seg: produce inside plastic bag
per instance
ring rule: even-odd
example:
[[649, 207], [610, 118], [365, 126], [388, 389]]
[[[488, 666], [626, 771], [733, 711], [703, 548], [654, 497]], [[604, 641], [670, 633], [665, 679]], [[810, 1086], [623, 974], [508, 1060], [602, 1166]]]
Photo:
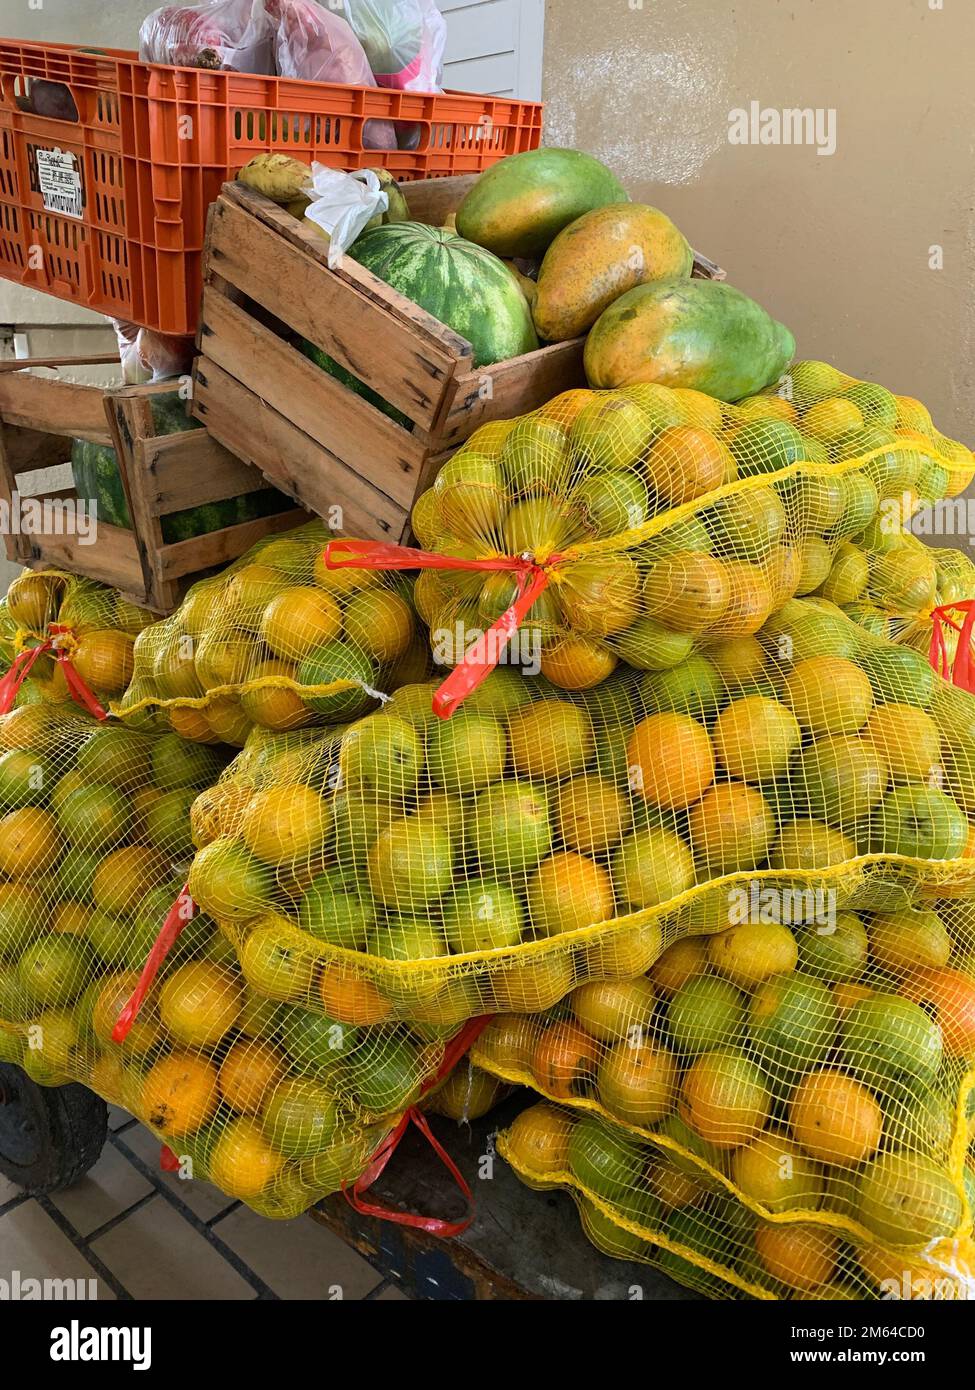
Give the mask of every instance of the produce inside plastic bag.
[[262, 74], [274, 74], [274, 31], [263, 0], [213, 0], [197, 6], [169, 5], [156, 10], [144, 20], [140, 30], [139, 57], [144, 62]]
[[374, 76], [380, 86], [402, 90], [433, 92], [441, 90], [446, 33], [446, 22], [433, 0], [344, 0], [346, 16], [362, 44]]
[[153, 330], [115, 319], [113, 323], [118, 341], [124, 383], [133, 385], [158, 382], [189, 374], [194, 354], [194, 338], [162, 334]]
[[[275, 56], [277, 73], [282, 77], [371, 87], [377, 85], [364, 50], [354, 31], [343, 17], [311, 0], [264, 0], [275, 27]], [[396, 149], [395, 129], [389, 121], [370, 120], [365, 123], [363, 143], [369, 149]]]

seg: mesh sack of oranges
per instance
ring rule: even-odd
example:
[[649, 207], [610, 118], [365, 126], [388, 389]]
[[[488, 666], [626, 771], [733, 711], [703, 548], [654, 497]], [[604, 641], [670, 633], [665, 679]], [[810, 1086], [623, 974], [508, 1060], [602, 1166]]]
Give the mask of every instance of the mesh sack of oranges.
[[[798, 1204], [823, 1182], [823, 1170], [779, 1130], [772, 1130], [732, 1157], [779, 1207], [769, 1216], [730, 1193], [713, 1151], [700, 1144], [701, 1159], [695, 1163], [663, 1127], [654, 1140], [580, 1110], [541, 1101], [523, 1110], [497, 1140], [498, 1151], [525, 1183], [539, 1189], [562, 1188], [575, 1201], [586, 1236], [606, 1255], [649, 1265], [712, 1299], [809, 1300], [968, 1300], [975, 1286], [975, 1248], [969, 1235], [915, 1240], [921, 1230], [943, 1229], [959, 1219], [956, 1201], [894, 1151], [863, 1168], [858, 1185], [877, 1225], [896, 1238], [887, 1244], [846, 1224], [806, 1221]], [[912, 1249], [900, 1241], [912, 1225]], [[671, 1131], [679, 1134], [684, 1123], [676, 1118]]]
[[26, 569], [12, 583], [0, 603], [0, 713], [6, 713], [16, 705], [38, 701], [57, 702], [72, 699], [95, 714], [112, 699], [121, 696], [132, 678], [134, 638], [155, 619], [149, 611], [136, 606], [103, 584], [52, 569], [37, 571]]
[[242, 746], [252, 727], [279, 731], [346, 722], [377, 706], [379, 699], [405, 681], [423, 678], [429, 668], [429, 650], [412, 605], [412, 582], [409, 576], [326, 570], [322, 549], [333, 534], [320, 522], [312, 522], [293, 531], [261, 541], [231, 566], [193, 585], [177, 611], [142, 634], [136, 643], [134, 677], [115, 711], [127, 722], [149, 710], [162, 711], [173, 729], [191, 739]]
[[[911, 507], [943, 497], [950, 478], [939, 439], [914, 429], [851, 428], [829, 441], [807, 430], [793, 402], [765, 395], [732, 407], [697, 392], [643, 384], [616, 391], [566, 392], [529, 416], [484, 426], [443, 466], [433, 486], [414, 506], [413, 527], [423, 552], [348, 542], [331, 546], [337, 573], [350, 566], [420, 565], [414, 591], [416, 608], [430, 629], [434, 658], [440, 665], [460, 666], [439, 697], [443, 712], [453, 707], [508, 640], [509, 660], [532, 661], [556, 686], [587, 689], [606, 679], [620, 664], [654, 671], [678, 664], [696, 638], [752, 635], [786, 598], [819, 590], [849, 542], [866, 545], [893, 503]], [[886, 398], [883, 388], [855, 382], [848, 392], [863, 388]]]
[[339, 1025], [311, 1002], [315, 965], [272, 930], [238, 962], [233, 925], [196, 911], [182, 891], [192, 850], [191, 808], [203, 789], [216, 779], [226, 753], [165, 733], [151, 735], [95, 720], [70, 704], [37, 704], [20, 707], [0, 720], [0, 1058], [19, 1065], [42, 1085], [79, 1081], [143, 1119], [193, 1171], [270, 1215], [289, 1216], [359, 1175], [367, 1160], [414, 1100], [443, 1079], [447, 1028], [356, 1028]]
[[975, 814], [975, 707], [971, 695], [942, 681], [921, 654], [872, 636], [823, 599], [790, 599], [753, 635], [705, 640], [680, 663], [662, 671], [619, 670], [592, 690], [572, 691], [500, 665], [444, 720], [431, 712], [438, 678], [401, 687], [380, 711], [342, 728], [256, 735], [193, 809], [198, 851], [188, 877], [192, 895], [206, 913], [234, 923], [243, 968], [254, 942], [279, 936], [318, 960], [321, 1001], [328, 1016], [355, 1026], [397, 1021], [447, 1025], [494, 1012], [532, 1013], [551, 1006], [587, 980], [632, 978], [650, 968], [663, 948], [697, 930], [719, 931], [745, 889], [823, 893], [848, 913], [876, 910], [975, 875], [970, 817]]

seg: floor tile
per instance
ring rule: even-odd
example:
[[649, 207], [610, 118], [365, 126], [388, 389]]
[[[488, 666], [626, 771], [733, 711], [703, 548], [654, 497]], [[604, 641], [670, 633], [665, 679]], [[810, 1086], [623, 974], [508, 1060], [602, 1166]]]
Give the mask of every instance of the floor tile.
[[282, 1299], [308, 1300], [337, 1298], [359, 1299], [380, 1282], [380, 1277], [370, 1265], [334, 1234], [308, 1216], [301, 1216], [288, 1221], [275, 1221], [258, 1215], [246, 1207], [241, 1207], [213, 1225], [213, 1230]]
[[109, 1104], [108, 1109], [108, 1122], [109, 1130], [114, 1132], [130, 1122], [133, 1118], [131, 1114], [117, 1106]]
[[375, 1301], [410, 1301], [407, 1295], [396, 1285], [390, 1284], [377, 1297]]
[[106, 1144], [98, 1161], [85, 1177], [70, 1188], [51, 1195], [51, 1201], [82, 1236], [87, 1236], [155, 1189], [131, 1162], [110, 1144]]
[[87, 1284], [73, 1293], [82, 1293], [86, 1300], [93, 1296], [102, 1301], [113, 1301], [117, 1295], [98, 1276], [95, 1270], [35, 1200], [29, 1200], [0, 1217], [0, 1277], [9, 1283], [16, 1270], [22, 1283], [27, 1278], [96, 1281], [94, 1288]]
[[22, 1189], [16, 1185], [0, 1173], [0, 1206], [2, 1206], [17, 1196], [21, 1194]]
[[181, 1178], [178, 1173], [163, 1172], [159, 1167], [160, 1140], [142, 1125], [120, 1135], [120, 1144], [129, 1148], [147, 1165], [157, 1184], [161, 1181], [201, 1220], [208, 1221], [232, 1205], [233, 1200], [211, 1184], [203, 1180]]
[[91, 1249], [132, 1295], [134, 1299], [193, 1300], [245, 1300], [255, 1298], [255, 1292], [212, 1245], [176, 1210], [161, 1196], [158, 1196], [92, 1243]]

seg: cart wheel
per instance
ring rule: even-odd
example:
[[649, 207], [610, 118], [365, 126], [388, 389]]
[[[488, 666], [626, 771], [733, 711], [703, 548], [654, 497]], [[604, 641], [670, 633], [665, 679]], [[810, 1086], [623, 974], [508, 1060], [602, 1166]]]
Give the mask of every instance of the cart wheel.
[[40, 1087], [20, 1067], [10, 1063], [0, 1063], [0, 1173], [30, 1194], [46, 1194], [70, 1187], [86, 1174], [99, 1157], [106, 1138], [108, 1113], [106, 1103], [86, 1087], [75, 1083], [54, 1087]]

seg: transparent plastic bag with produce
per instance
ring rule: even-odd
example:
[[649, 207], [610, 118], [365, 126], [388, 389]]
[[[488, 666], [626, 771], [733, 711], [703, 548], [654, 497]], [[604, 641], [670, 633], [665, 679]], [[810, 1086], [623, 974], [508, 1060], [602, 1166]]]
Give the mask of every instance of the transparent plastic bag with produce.
[[119, 593], [97, 582], [52, 569], [37, 571], [27, 569], [13, 581], [0, 603], [0, 713], [7, 713], [16, 706], [37, 702], [56, 703], [72, 699], [95, 716], [113, 699], [122, 695], [132, 675], [135, 637], [154, 620], [154, 615], [123, 598]]
[[144, 62], [262, 74], [274, 74], [273, 42], [274, 31], [263, 0], [211, 0], [205, 4], [192, 6], [168, 5], [154, 11], [144, 20], [140, 30], [139, 57]]
[[402, 683], [425, 678], [430, 666], [429, 645], [412, 604], [412, 579], [408, 576], [328, 571], [322, 553], [332, 533], [319, 521], [265, 540], [219, 574], [195, 583], [176, 612], [144, 633], [136, 644], [134, 678], [115, 711], [127, 721], [160, 709], [175, 730], [190, 738], [242, 746], [251, 728], [280, 731], [345, 723], [375, 708]]
[[[574, 1199], [585, 1234], [606, 1255], [649, 1265], [709, 1298], [776, 1300], [969, 1300], [975, 1283], [975, 1252], [967, 1221], [959, 1238], [938, 1236], [909, 1248], [885, 1244], [868, 1231], [856, 1231], [847, 1218], [803, 1220], [794, 1197], [830, 1188], [830, 1174], [778, 1130], [732, 1154], [730, 1163], [748, 1169], [753, 1185], [776, 1193], [781, 1206], [774, 1218], [743, 1202], [723, 1175], [729, 1164], [700, 1143], [693, 1154], [674, 1147], [672, 1136], [687, 1128], [679, 1117], [648, 1139], [583, 1110], [542, 1102], [524, 1109], [498, 1138], [498, 1151], [525, 1183], [540, 1190], [562, 1188]], [[900, 1235], [907, 1224], [944, 1229], [960, 1221], [957, 1199], [920, 1164], [893, 1150], [863, 1167], [857, 1179], [862, 1202], [882, 1227], [893, 1219]]]
[[447, 25], [434, 0], [344, 0], [345, 14], [363, 46], [373, 73], [380, 86], [401, 90], [428, 92], [438, 92], [441, 88]]

